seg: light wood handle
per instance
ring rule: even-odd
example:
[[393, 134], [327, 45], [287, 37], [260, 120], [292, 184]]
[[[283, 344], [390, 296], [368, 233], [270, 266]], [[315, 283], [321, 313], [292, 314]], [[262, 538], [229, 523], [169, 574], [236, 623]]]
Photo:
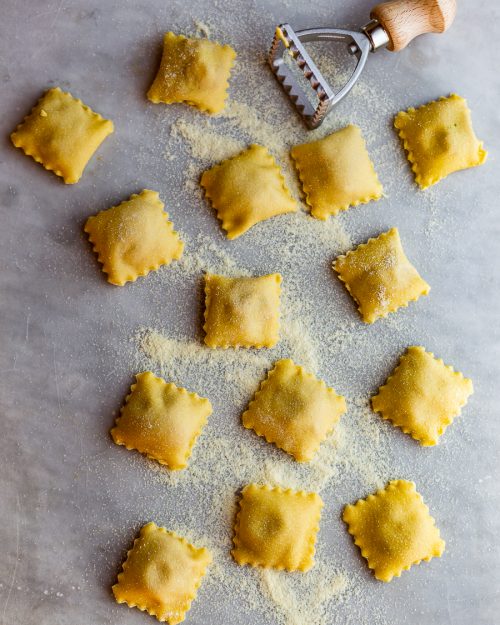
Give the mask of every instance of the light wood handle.
[[410, 41], [419, 35], [432, 32], [443, 33], [452, 23], [456, 13], [456, 0], [393, 0], [388, 2], [384, 2], [375, 6], [370, 15], [372, 19], [377, 19], [391, 40], [387, 47], [390, 51], [398, 51], [406, 47]]

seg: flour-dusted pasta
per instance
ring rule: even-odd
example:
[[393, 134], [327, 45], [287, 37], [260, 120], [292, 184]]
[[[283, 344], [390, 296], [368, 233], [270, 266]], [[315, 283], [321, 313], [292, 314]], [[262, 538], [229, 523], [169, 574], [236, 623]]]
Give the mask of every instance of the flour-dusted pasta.
[[133, 281], [182, 256], [183, 244], [168, 218], [168, 214], [163, 211], [164, 204], [160, 201], [158, 192], [144, 189], [139, 195], [131, 195], [130, 199], [88, 218], [84, 228], [91, 242], [109, 282], [120, 287], [129, 281]]
[[205, 275], [205, 343], [210, 347], [257, 347], [273, 347], [279, 340], [281, 274], [272, 274], [256, 277], [228, 277], [210, 274]]
[[231, 553], [238, 564], [264, 567], [290, 571], [308, 571], [314, 564], [315, 545], [323, 503], [321, 497], [315, 493], [309, 493], [265, 485], [249, 484], [242, 491], [235, 526], [234, 547]]
[[338, 257], [332, 266], [356, 302], [363, 321], [371, 323], [402, 307], [406, 307], [409, 302], [417, 300], [421, 295], [428, 295], [430, 288], [410, 262], [404, 253], [397, 228], [392, 229], [372, 239], [344, 255]]
[[424, 189], [436, 183], [443, 178], [454, 172], [482, 164], [486, 159], [487, 153], [483, 148], [483, 143], [477, 139], [472, 127], [471, 116], [466, 100], [455, 94], [444, 97], [417, 108], [411, 108], [396, 115], [394, 124], [401, 138], [414, 172], [417, 184]]
[[113, 440], [119, 445], [123, 445], [130, 450], [136, 450], [174, 470], [185, 468], [193, 447], [212, 410], [210, 401], [153, 375], [150, 371], [138, 374], [119, 416], [111, 432]]
[[289, 359], [283, 359], [278, 361], [263, 382], [242, 417], [243, 425], [290, 454], [299, 462], [305, 462], [311, 460], [320, 446], [346, 409], [345, 399], [338, 395], [321, 380], [294, 363]]
[[155, 103], [184, 103], [192, 105], [203, 111], [210, 113], [217, 113], [223, 110], [227, 96], [228, 80], [237, 53], [228, 45], [221, 45], [207, 39], [191, 39], [169, 32], [164, 35], [162, 60], [156, 77], [147, 94], [148, 98]]
[[139, 537], [135, 540], [132, 548], [128, 553], [117, 582], [112, 589], [117, 603], [125, 603], [130, 607], [136, 607], [154, 616], [161, 622], [166, 622], [170, 625], [176, 625], [184, 620], [212, 558], [210, 552], [204, 548], [197, 548], [178, 535], [151, 522], [142, 527]]
[[393, 480], [385, 488], [352, 505], [348, 505], [344, 508], [343, 519], [348, 526], [348, 530], [377, 579], [387, 582], [401, 575], [402, 571], [407, 570], [413, 565], [442, 555], [445, 545], [431, 515], [421, 496], [417, 491], [414, 483], [404, 480]]
[[311, 214], [318, 219], [326, 220], [330, 216], [354, 206], [378, 199], [382, 196], [383, 190], [370, 159], [361, 131], [357, 126], [350, 125], [320, 140], [295, 146], [291, 149], [291, 155], [295, 162], [307, 203], [311, 208]]
[[211, 202], [229, 239], [236, 239], [256, 224], [277, 215], [297, 211], [297, 205], [286, 186], [279, 167], [267, 149], [259, 145], [253, 145], [238, 155], [228, 159], [204, 172], [201, 178], [201, 183], [207, 197]]
[[73, 184], [79, 181], [88, 162], [103, 141], [114, 129], [113, 123], [93, 111], [80, 100], [58, 88], [54, 88], [47, 91], [24, 120], [11, 135], [12, 142], [48, 170], [63, 178], [65, 184]]
[[401, 358], [399, 364], [379, 391], [371, 400], [373, 409], [385, 418], [420, 442], [424, 446], [432, 446], [437, 444], [440, 437], [456, 416], [460, 414], [462, 408], [473, 391], [472, 381], [468, 379], [420, 346], [411, 346]]

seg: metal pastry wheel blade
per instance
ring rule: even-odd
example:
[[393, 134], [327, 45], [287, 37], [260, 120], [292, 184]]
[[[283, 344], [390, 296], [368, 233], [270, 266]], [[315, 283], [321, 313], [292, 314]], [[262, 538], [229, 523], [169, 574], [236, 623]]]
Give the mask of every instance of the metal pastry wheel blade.
[[[377, 5], [371, 12], [371, 21], [359, 31], [331, 28], [316, 28], [296, 31], [288, 24], [281, 24], [276, 29], [268, 60], [270, 67], [309, 128], [316, 128], [322, 123], [329, 111], [349, 93], [359, 77], [366, 63], [369, 53], [385, 47], [392, 51], [399, 51], [418, 35], [433, 32], [443, 32], [452, 24], [456, 11], [456, 0], [393, 0]], [[347, 83], [336, 93], [322, 74], [305, 48], [303, 44], [314, 41], [345, 41], [347, 52], [357, 58], [357, 64]]]
[[[277, 28], [269, 56], [269, 62], [273, 71], [301, 115], [310, 128], [315, 128], [320, 125], [329, 111], [336, 104], [351, 90], [365, 65], [370, 49], [369, 41], [362, 33], [339, 29], [321, 28], [305, 30], [295, 32], [289, 24], [282, 24]], [[301, 43], [305, 42], [347, 40], [349, 53], [356, 55], [358, 60], [355, 68], [348, 82], [335, 94], [331, 87]], [[295, 68], [287, 62], [287, 56], [295, 62], [296, 66], [309, 82], [311, 89], [309, 93], [302, 87]], [[313, 93], [316, 97], [316, 104], [311, 97]]]

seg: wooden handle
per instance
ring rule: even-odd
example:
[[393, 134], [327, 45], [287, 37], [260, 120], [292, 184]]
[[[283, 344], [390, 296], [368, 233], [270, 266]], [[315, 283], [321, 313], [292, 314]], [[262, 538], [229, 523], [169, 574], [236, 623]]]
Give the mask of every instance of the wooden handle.
[[448, 29], [454, 19], [456, 12], [456, 0], [393, 0], [388, 2], [384, 2], [375, 6], [370, 15], [372, 19], [376, 19], [388, 34], [390, 41], [387, 48], [392, 51], [398, 51], [406, 47], [410, 41], [419, 35], [434, 32], [441, 33]]

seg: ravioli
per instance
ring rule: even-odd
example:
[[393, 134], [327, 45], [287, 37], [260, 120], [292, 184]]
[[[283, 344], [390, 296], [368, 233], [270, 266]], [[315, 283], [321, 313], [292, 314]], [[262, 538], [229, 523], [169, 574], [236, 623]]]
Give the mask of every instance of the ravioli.
[[455, 94], [443, 97], [417, 108], [411, 108], [396, 115], [394, 124], [399, 133], [413, 170], [417, 184], [423, 189], [435, 184], [453, 172], [480, 165], [486, 160], [487, 154], [483, 147], [483, 143], [477, 139], [472, 126], [471, 115], [466, 100]]
[[210, 401], [153, 375], [150, 371], [138, 374], [115, 425], [111, 432], [114, 442], [130, 450], [134, 449], [167, 466], [171, 469], [177, 470], [185, 468], [193, 447], [212, 410]]
[[338, 395], [321, 380], [309, 373], [289, 359], [282, 359], [277, 362], [261, 385], [255, 396], [242, 416], [243, 425], [290, 454], [299, 462], [310, 461], [346, 409], [345, 398]]
[[178, 535], [151, 522], [142, 527], [139, 536], [134, 542], [132, 549], [128, 551], [127, 556], [117, 582], [112, 588], [116, 601], [147, 612], [162, 622], [166, 622], [170, 625], [176, 625], [184, 621], [207, 569], [212, 560], [210, 552], [204, 548], [197, 548]]
[[213, 114], [223, 110], [227, 96], [228, 82], [230, 74], [236, 55], [232, 47], [214, 42], [207, 39], [189, 39], [182, 35], [177, 35], [168, 31], [164, 36], [163, 47], [163, 53], [159, 70], [147, 94], [148, 99], [154, 103], [185, 103], [193, 106], [205, 112]]
[[424, 281], [405, 255], [397, 228], [393, 228], [350, 251], [345, 255], [339, 256], [332, 266], [357, 304], [363, 321], [371, 323], [402, 307], [406, 307], [411, 301], [415, 301], [422, 295], [427, 295], [431, 287]]
[[80, 100], [58, 88], [54, 88], [47, 91], [24, 120], [10, 136], [14, 146], [20, 148], [46, 169], [61, 177], [66, 184], [73, 184], [79, 181], [87, 164], [104, 139], [114, 131], [113, 122], [105, 119], [93, 111]]
[[84, 229], [87, 233], [109, 282], [122, 287], [128, 281], [133, 281], [181, 257], [184, 245], [168, 218], [168, 214], [163, 211], [164, 205], [161, 201], [157, 192], [144, 189], [140, 194], [134, 194], [128, 200], [88, 218]]
[[295, 146], [291, 150], [291, 155], [295, 163], [307, 202], [311, 209], [311, 214], [318, 219], [326, 220], [330, 215], [336, 215], [352, 206], [356, 206], [382, 197], [383, 189], [368, 153], [360, 128], [354, 125], [350, 125], [319, 140]]
[[352, 505], [348, 505], [344, 508], [343, 519], [348, 526], [348, 530], [377, 579], [388, 582], [412, 566], [442, 555], [445, 545], [430, 513], [414, 483], [404, 480], [393, 480], [385, 488]]
[[473, 391], [472, 381], [468, 379], [420, 346], [411, 346], [401, 358], [399, 364], [379, 391], [371, 400], [373, 409], [381, 415], [425, 446], [433, 446], [439, 442], [439, 438], [459, 413]]
[[315, 493], [309, 493], [265, 485], [249, 484], [242, 491], [235, 526], [234, 547], [231, 553], [238, 564], [264, 567], [290, 571], [308, 571], [314, 564], [315, 545], [323, 503], [321, 497]]
[[273, 347], [279, 340], [280, 301], [281, 274], [272, 274], [256, 277], [229, 277], [210, 274], [205, 275], [205, 343], [212, 348], [244, 347], [249, 348]]
[[201, 185], [216, 211], [218, 219], [222, 222], [222, 227], [227, 233], [228, 239], [235, 239], [243, 234], [256, 224], [275, 216], [296, 211], [297, 206], [285, 184], [283, 176], [273, 157], [264, 146], [252, 145], [247, 149], [239, 154], [216, 165], [202, 174]]

